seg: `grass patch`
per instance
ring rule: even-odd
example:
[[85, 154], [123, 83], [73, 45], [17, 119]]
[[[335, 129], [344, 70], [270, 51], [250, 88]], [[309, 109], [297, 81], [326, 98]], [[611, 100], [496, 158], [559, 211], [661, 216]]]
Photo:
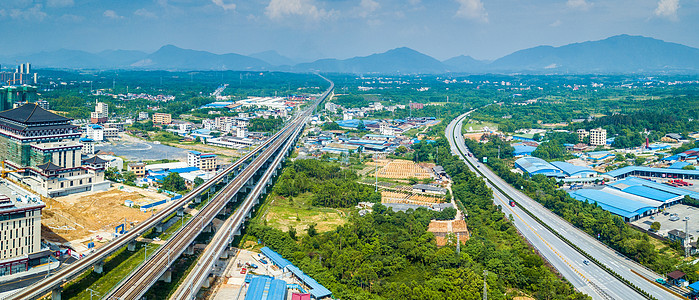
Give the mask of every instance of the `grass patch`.
[[353, 208], [340, 209], [317, 207], [311, 205], [312, 193], [305, 193], [300, 195], [290, 198], [280, 196], [276, 194], [270, 194], [267, 198], [265, 206], [261, 210], [262, 214], [258, 215], [254, 222], [262, 222], [266, 221], [268, 225], [284, 231], [287, 231], [290, 226], [295, 228], [299, 234], [305, 232], [306, 228], [313, 223], [317, 224], [316, 229], [320, 232], [324, 232], [333, 230], [337, 227], [346, 223], [350, 212]]
[[[111, 290], [116, 284], [122, 280], [144, 261], [144, 247], [145, 243], [137, 243], [138, 250], [134, 252], [129, 251], [124, 247], [108, 258], [105, 263], [102, 274], [95, 273], [93, 269], [81, 275], [74, 283], [68, 285], [62, 293], [62, 297], [66, 299], [80, 299], [90, 300], [90, 292], [87, 288], [94, 290], [102, 297]], [[155, 252], [160, 245], [150, 244], [148, 251], [149, 255]]]

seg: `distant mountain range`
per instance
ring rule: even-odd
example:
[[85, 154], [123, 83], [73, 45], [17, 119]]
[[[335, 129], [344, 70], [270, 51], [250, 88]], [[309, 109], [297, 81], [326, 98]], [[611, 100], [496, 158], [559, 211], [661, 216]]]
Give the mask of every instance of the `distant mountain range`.
[[674, 73], [699, 74], [699, 49], [642, 36], [619, 35], [602, 40], [570, 44], [561, 47], [541, 46], [518, 51], [493, 61], [477, 60], [469, 56], [459, 56], [442, 61], [408, 48], [397, 48], [381, 53], [341, 60], [335, 59], [323, 59], [306, 63], [299, 63], [274, 51], [267, 51], [248, 55], [232, 54], [220, 54], [179, 48], [169, 44], [150, 54], [139, 51], [113, 50], [94, 53], [77, 50], [61, 50], [23, 55], [0, 57], [0, 63], [31, 62], [35, 67], [77, 69], [125, 69], [148, 70], [259, 70], [305, 72], [331, 72], [365, 74], [369, 73], [390, 74], [492, 73], [551, 74], [579, 74], [583, 73], [602, 74], [625, 73]]

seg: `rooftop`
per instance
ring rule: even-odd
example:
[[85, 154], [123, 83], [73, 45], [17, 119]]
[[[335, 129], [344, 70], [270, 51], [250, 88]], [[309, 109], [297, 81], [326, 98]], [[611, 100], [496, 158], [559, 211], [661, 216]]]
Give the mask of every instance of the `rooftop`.
[[656, 208], [661, 205], [659, 202], [657, 206], [643, 203], [607, 193], [603, 191], [591, 189], [579, 189], [581, 190], [571, 191], [568, 193], [575, 199], [581, 201], [598, 204], [602, 208], [610, 212], [626, 218], [632, 218], [644, 213], [649, 210]]
[[607, 175], [613, 177], [617, 177], [625, 175], [628, 173], [640, 171], [641, 172], [649, 172], [664, 173], [699, 176], [699, 170], [669, 169], [671, 168], [658, 168], [638, 166], [627, 166], [622, 168], [605, 173]]
[[559, 161], [555, 161], [557, 162], [552, 162], [551, 165], [552, 165], [563, 171], [567, 176], [572, 176], [578, 173], [584, 172], [599, 173], [587, 167], [579, 166], [574, 165], [567, 162]]
[[66, 122], [71, 120], [71, 119], [58, 115], [48, 111], [33, 103], [29, 103], [16, 108], [0, 112], [0, 118], [9, 120], [24, 124], [31, 124], [53, 122]]
[[524, 169], [528, 173], [533, 175], [536, 174], [542, 174], [553, 175], [562, 174], [562, 171], [553, 165], [539, 158], [535, 157], [523, 157], [515, 161], [515, 164]]

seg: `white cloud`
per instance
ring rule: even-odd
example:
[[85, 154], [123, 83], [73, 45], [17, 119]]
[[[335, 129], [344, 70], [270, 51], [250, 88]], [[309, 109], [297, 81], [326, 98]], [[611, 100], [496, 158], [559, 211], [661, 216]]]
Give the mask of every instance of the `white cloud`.
[[557, 27], [561, 25], [562, 24], [561, 20], [557, 20], [552, 23], [548, 25], [552, 27]]
[[589, 10], [594, 4], [585, 0], [569, 0], [565, 3], [569, 8], [582, 10], [585, 11]]
[[146, 18], [148, 18], [153, 19], [158, 17], [152, 12], [144, 8], [142, 8], [135, 11], [134, 10], [134, 15]]
[[74, 0], [47, 0], [46, 5], [49, 7], [70, 7], [74, 5]]
[[111, 19], [120, 19], [124, 17], [119, 15], [113, 10], [105, 10], [103, 14], [103, 16], [104, 16]]
[[656, 16], [663, 17], [667, 18], [671, 20], [677, 20], [677, 12], [679, 8], [679, 0], [659, 0], [658, 5], [654, 12]]
[[360, 6], [359, 8], [360, 12], [360, 16], [365, 17], [372, 13], [380, 8], [380, 4], [377, 2], [373, 0], [361, 0]]
[[481, 0], [455, 0], [460, 4], [459, 8], [456, 13], [457, 16], [462, 17], [473, 20], [488, 23], [488, 15]]
[[333, 13], [317, 7], [312, 0], [271, 0], [265, 10], [265, 14], [272, 19], [281, 19], [287, 16], [292, 16], [292, 15], [304, 17], [314, 20], [325, 18], [330, 16]]
[[215, 5], [219, 6], [225, 10], [226, 11], [230, 10], [234, 10], [236, 8], [236, 4], [234, 3], [227, 3], [229, 4], [224, 3], [224, 0], [212, 0], [212, 1]]
[[61, 20], [65, 22], [74, 23], [78, 23], [84, 20], [84, 17], [76, 15], [70, 14], [65, 14], [61, 16], [60, 19]]
[[48, 15], [40, 9], [43, 7], [39, 4], [36, 4], [35, 6], [25, 9], [13, 9], [9, 10], [9, 14], [10, 18], [17, 20], [36, 21], [41, 21]]

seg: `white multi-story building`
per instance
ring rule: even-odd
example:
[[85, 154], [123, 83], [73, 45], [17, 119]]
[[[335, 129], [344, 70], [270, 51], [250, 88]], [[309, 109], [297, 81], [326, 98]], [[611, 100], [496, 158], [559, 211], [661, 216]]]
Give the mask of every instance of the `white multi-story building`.
[[95, 142], [93, 139], [89, 138], [82, 138], [79, 140], [82, 145], [81, 153], [85, 155], [91, 155], [95, 153], [94, 146]]
[[590, 145], [593, 145], [597, 146], [602, 145], [606, 145], [607, 134], [607, 130], [601, 128], [598, 128], [590, 130]]
[[210, 119], [203, 119], [202, 122], [202, 126], [204, 129], [211, 130], [216, 130], [216, 124], [214, 120]]
[[236, 137], [243, 138], [245, 138], [247, 135], [247, 127], [249, 123], [249, 121], [250, 120], [241, 118], [237, 120], [236, 131]]
[[95, 107], [95, 111], [91, 113], [91, 123], [96, 124], [104, 123], [107, 122], [108, 118], [108, 106], [106, 103], [98, 102]]
[[86, 129], [86, 133], [87, 137], [97, 142], [100, 142], [104, 140], [104, 129], [102, 126], [94, 124], [89, 124]]
[[150, 118], [149, 113], [147, 112], [139, 112], [138, 119], [139, 120], [146, 120]]

